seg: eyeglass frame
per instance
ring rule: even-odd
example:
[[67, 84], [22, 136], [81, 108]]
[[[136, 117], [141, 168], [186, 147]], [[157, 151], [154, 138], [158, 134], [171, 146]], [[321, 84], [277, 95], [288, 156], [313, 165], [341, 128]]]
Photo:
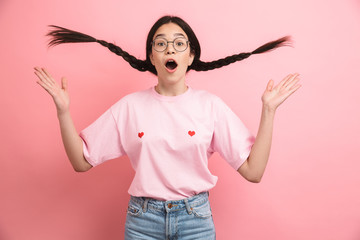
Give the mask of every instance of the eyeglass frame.
[[[167, 39], [160, 37], [156, 38], [151, 42], [151, 44], [153, 48], [156, 52], [164, 52], [168, 47], [170, 42], [171, 43], [173, 44], [173, 48], [178, 52], [183, 52], [187, 50], [189, 46], [190, 41], [183, 37], [178, 37], [176, 38], [172, 41], [168, 41]], [[166, 41], [166, 46], [163, 51], [157, 51], [154, 46], [155, 44], [155, 40], [157, 39], [164, 39], [162, 40]], [[181, 39], [181, 38], [186, 40], [186, 47], [185, 49], [181, 51], [177, 50], [174, 44], [177, 39]]]

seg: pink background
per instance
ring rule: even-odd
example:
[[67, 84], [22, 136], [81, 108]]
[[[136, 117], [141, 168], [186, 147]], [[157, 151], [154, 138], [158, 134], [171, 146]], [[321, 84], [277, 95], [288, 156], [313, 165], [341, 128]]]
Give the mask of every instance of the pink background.
[[261, 109], [261, 95], [269, 78], [279, 82], [287, 73], [297, 72], [301, 74], [303, 87], [281, 106], [276, 117], [271, 157], [263, 181], [259, 184], [248, 183], [216, 154], [210, 161], [211, 171], [220, 178], [210, 195], [218, 239], [235, 240], [289, 239], [360, 240], [360, 126], [359, 92], [360, 88], [360, 4], [358, 0], [271, 0], [174, 1], [56, 0], [0, 0], [1, 108], [0, 195], [0, 240], [123, 239], [124, 224], [129, 196], [127, 192], [133, 173], [127, 157], [107, 162], [86, 173], [74, 173], [63, 149], [54, 105], [48, 94], [35, 83], [34, 66], [46, 67], [58, 81], [63, 75], [68, 78], [72, 103], [71, 108], [74, 121], [79, 131], [91, 123], [110, 106], [126, 94], [156, 85], [156, 78], [150, 74], [137, 72], [123, 60], [98, 44], [70, 44], [47, 49], [47, 25], [54, 24], [74, 29], [117, 44], [137, 57], [145, 59], [145, 38], [152, 24], [164, 14], [175, 14], [185, 19], [194, 28], [202, 47], [202, 60], [214, 60], [237, 52], [250, 51], [268, 41], [290, 34], [294, 40], [294, 48], [286, 47], [267, 54], [258, 55], [215, 71], [188, 73], [188, 84], [195, 88], [205, 89], [221, 97], [239, 116], [252, 132], [256, 135]]

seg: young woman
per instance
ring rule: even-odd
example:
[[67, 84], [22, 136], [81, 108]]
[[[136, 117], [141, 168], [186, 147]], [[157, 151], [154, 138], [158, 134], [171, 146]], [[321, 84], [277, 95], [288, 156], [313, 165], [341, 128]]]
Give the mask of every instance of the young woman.
[[251, 182], [260, 182], [269, 158], [275, 112], [279, 105], [300, 87], [298, 74], [290, 74], [274, 87], [274, 82], [270, 80], [262, 96], [263, 107], [259, 129], [255, 139], [241, 121], [221, 99], [205, 91], [192, 89], [185, 82], [186, 72], [190, 70], [203, 71], [215, 69], [246, 58], [253, 54], [261, 53], [287, 44], [287, 37], [266, 44], [250, 53], [242, 53], [212, 62], [204, 62], [200, 60], [200, 45], [194, 33], [188, 24], [178, 17], [166, 16], [159, 19], [150, 30], [146, 44], [146, 60], [138, 60], [117, 46], [81, 33], [55, 26], [58, 29], [48, 33], [53, 38], [49, 45], [72, 42], [97, 42], [124, 58], [133, 67], [141, 71], [149, 71], [157, 75], [158, 84], [152, 88], [124, 96], [92, 124], [78, 134], [74, 126], [69, 110], [69, 97], [66, 78], [62, 78], [61, 86], [54, 80], [46, 69], [35, 67], [35, 73], [39, 78], [37, 82], [52, 96], [56, 106], [63, 141], [67, 155], [75, 171], [85, 171], [108, 160], [124, 155], [128, 156], [136, 173], [129, 189], [130, 198], [125, 227], [125, 239], [215, 239], [215, 230], [208, 198], [208, 191], [215, 186], [217, 179], [208, 169], [208, 158], [215, 152], [219, 152], [224, 159], [247, 180]]

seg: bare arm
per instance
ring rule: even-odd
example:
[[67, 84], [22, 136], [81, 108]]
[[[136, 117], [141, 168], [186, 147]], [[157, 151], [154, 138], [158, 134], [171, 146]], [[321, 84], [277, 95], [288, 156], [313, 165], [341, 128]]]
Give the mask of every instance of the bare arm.
[[292, 94], [302, 86], [298, 84], [299, 80], [299, 74], [290, 74], [282, 80], [278, 85], [273, 88], [274, 82], [270, 80], [262, 97], [263, 106], [259, 128], [255, 141], [250, 153], [249, 157], [244, 164], [242, 164], [238, 171], [248, 181], [257, 183], [260, 182], [265, 170], [268, 160], [270, 152], [272, 139], [273, 125], [276, 109]]
[[45, 89], [52, 97], [54, 101], [56, 106], [58, 119], [59, 121], [62, 139], [65, 149], [67, 155], [75, 171], [80, 172], [89, 170], [92, 166], [88, 163], [84, 157], [83, 152], [83, 146], [82, 141], [76, 130], [69, 111], [70, 100], [68, 92], [67, 82], [65, 78], [62, 78], [62, 84], [60, 87], [58, 84], [44, 68], [40, 68], [36, 67], [35, 72], [39, 79], [37, 83]]

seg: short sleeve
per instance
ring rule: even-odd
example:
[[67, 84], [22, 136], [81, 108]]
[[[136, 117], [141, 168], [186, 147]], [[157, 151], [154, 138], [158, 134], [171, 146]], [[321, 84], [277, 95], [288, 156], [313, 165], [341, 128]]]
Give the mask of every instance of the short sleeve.
[[83, 141], [83, 151], [85, 159], [93, 166], [98, 165], [108, 160], [116, 158], [121, 156], [125, 154], [121, 144], [119, 132], [115, 119], [112, 112], [111, 108], [110, 108], [94, 122], [89, 126], [80, 132], [80, 136]]
[[244, 163], [250, 154], [251, 148], [254, 143], [255, 139], [254, 137], [239, 118], [220, 98], [216, 98], [214, 102], [213, 108], [215, 120], [214, 131], [211, 145], [213, 151], [218, 152], [236, 171]]

